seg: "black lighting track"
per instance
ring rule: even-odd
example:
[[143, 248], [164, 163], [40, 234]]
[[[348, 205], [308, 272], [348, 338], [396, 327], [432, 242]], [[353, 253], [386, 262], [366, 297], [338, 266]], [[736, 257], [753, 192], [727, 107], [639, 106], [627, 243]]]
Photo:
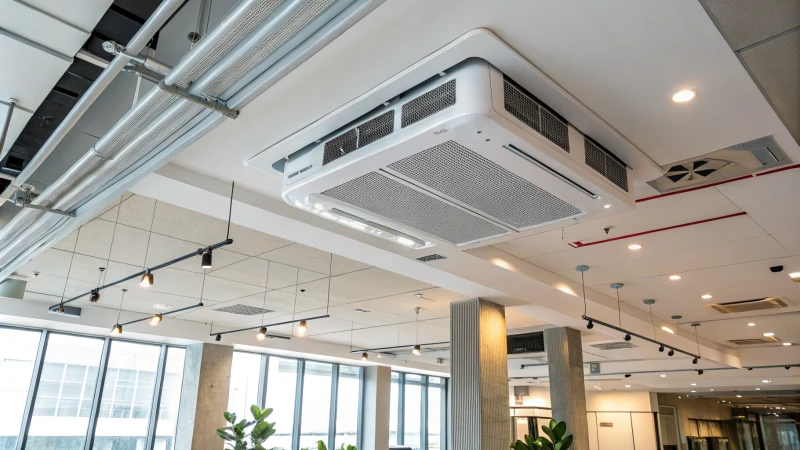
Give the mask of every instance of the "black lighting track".
[[120, 324], [122, 327], [132, 324], [140, 322], [151, 319], [155, 316], [165, 316], [184, 311], [205, 306], [202, 302], [197, 304], [178, 309], [169, 311], [163, 313], [157, 314], [152, 314], [145, 317]]
[[100, 286], [89, 291], [69, 299], [50, 306], [48, 310], [53, 311], [63, 305], [79, 299], [85, 296], [89, 296], [94, 292], [98, 292], [102, 290], [122, 283], [126, 281], [140, 277], [147, 273], [151, 273], [155, 271], [172, 265], [185, 260], [233, 243], [233, 239], [229, 238], [223, 241], [203, 248], [200, 248], [195, 251], [155, 266], [151, 267], [110, 283]]
[[[222, 336], [220, 335], [235, 333], [263, 328], [268, 328], [282, 325], [291, 324], [303, 321], [308, 321], [326, 318], [330, 318], [330, 315], [327, 314], [323, 315], [304, 318], [300, 318], [288, 321], [281, 322], [268, 324], [262, 324], [251, 327], [245, 328], [214, 333], [210, 333], [209, 336]], [[288, 338], [284, 336], [277, 335], [273, 336], [267, 336], [269, 337]]]
[[685, 351], [680, 349], [653, 339], [605, 322], [596, 319], [585, 315], [581, 317], [582, 319], [592, 323], [598, 324], [617, 331], [633, 336], [660, 346], [663, 346], [671, 349], [675, 351], [698, 359], [702, 359], [700, 355]]
[[444, 342], [426, 343], [402, 345], [389, 347], [377, 348], [365, 349], [351, 350], [350, 353], [353, 354], [367, 352], [377, 353], [386, 352], [393, 350], [408, 348], [411, 348], [418, 344], [421, 347], [429, 347], [439, 345], [450, 344], [449, 340]]

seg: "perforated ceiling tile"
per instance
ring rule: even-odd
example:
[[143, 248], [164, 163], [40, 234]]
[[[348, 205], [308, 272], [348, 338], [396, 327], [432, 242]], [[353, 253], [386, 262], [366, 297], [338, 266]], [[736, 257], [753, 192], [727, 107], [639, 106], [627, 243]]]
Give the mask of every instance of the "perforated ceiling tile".
[[712, 14], [723, 35], [734, 50], [738, 50], [796, 27], [800, 26], [800, 2], [793, 0], [700, 0]]
[[[800, 142], [800, 28], [792, 32], [742, 52], [741, 56], [777, 111], [782, 117], [784, 123], [797, 141]], [[800, 2], [795, 3], [800, 11]]]
[[256, 307], [248, 305], [239, 304], [235, 304], [213, 309], [216, 311], [227, 313], [249, 316], [270, 313], [274, 312], [273, 310]]

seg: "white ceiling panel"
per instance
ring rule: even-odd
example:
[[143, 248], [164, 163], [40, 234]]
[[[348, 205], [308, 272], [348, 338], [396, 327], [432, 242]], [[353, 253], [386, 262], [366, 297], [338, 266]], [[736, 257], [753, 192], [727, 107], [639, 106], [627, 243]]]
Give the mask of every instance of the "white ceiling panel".
[[67, 57], [73, 57], [88, 38], [91, 30], [108, 7], [100, 5], [100, 16], [97, 15], [98, 11], [93, 11], [91, 15], [96, 18], [89, 28], [81, 28], [52, 15], [28, 6], [23, 1], [7, 0], [0, 0], [0, 9], [3, 13], [0, 17], [0, 28]]
[[[147, 255], [147, 265], [152, 266], [157, 265], [189, 253], [195, 252], [200, 247], [194, 243], [154, 233], [150, 237], [149, 249]], [[221, 268], [234, 263], [244, 260], [248, 256], [228, 251], [224, 247], [213, 251], [213, 263], [214, 267]], [[183, 270], [199, 273], [203, 273], [201, 266], [201, 255], [193, 257], [175, 264], [172, 267]]]
[[[774, 234], [773, 237], [793, 255], [797, 255], [800, 254], [800, 230], [791, 231], [782, 233]], [[796, 271], [800, 270], [800, 268], [790, 268], [790, 271]]]
[[[754, 221], [746, 216], [738, 216], [717, 221], [657, 232], [566, 251], [528, 258], [527, 261], [554, 272], [572, 270], [576, 265], [583, 264], [593, 266], [617, 262], [635, 260], [687, 249], [699, 249], [716, 244], [761, 236], [767, 234]], [[644, 246], [639, 251], [630, 251], [627, 246], [634, 243]]]
[[296, 243], [289, 244], [268, 252], [262, 253], [259, 257], [292, 266], [301, 268], [319, 273], [329, 274], [332, 263], [330, 253], [308, 246]]
[[[203, 288], [203, 299], [219, 302], [229, 301], [233, 299], [246, 297], [264, 291], [261, 287], [223, 279], [210, 276], [206, 276]], [[193, 283], [195, 278], [200, 280], [197, 283], [197, 289], [201, 288], [202, 276], [195, 274], [191, 274]], [[183, 272], [185, 275], [189, 272]]]
[[231, 264], [209, 271], [209, 276], [228, 280], [238, 282], [263, 288], [266, 287], [268, 262], [259, 258], [248, 258], [241, 261]]
[[151, 234], [148, 231], [120, 224], [116, 224], [114, 227], [114, 233], [110, 256], [111, 260], [133, 265], [144, 266], [148, 245], [148, 241]]
[[356, 311], [356, 309], [361, 307], [348, 304], [335, 306], [330, 308], [330, 313], [332, 317], [361, 324], [366, 324], [372, 326], [380, 326], [397, 324], [409, 321], [409, 318], [399, 315], [376, 310], [369, 310], [365, 312]]
[[74, 231], [60, 241], [54, 244], [51, 248], [63, 250], [70, 252], [74, 251], [80, 229]]
[[83, 225], [80, 229], [75, 248], [75, 252], [86, 255], [106, 259], [109, 255], [114, 234], [114, 223], [100, 219], [95, 219]]
[[372, 299], [434, 287], [434, 286], [378, 268], [370, 268], [370, 269], [358, 271], [331, 278], [331, 298], [335, 301], [341, 303], [349, 303], [361, 300]]
[[[293, 288], [299, 283], [304, 286], [298, 287], [315, 291], [319, 291], [318, 287], [319, 283], [309, 286], [306, 284], [318, 280], [327, 280], [328, 276], [320, 273], [294, 267], [272, 261], [269, 261], [269, 277], [267, 286], [271, 289], [280, 289]], [[324, 291], [317, 292], [315, 295], [327, 296], [327, 281], [325, 281]]]
[[[238, 299], [223, 303], [206, 303], [204, 308], [192, 310], [184, 313], [179, 313], [175, 316], [187, 320], [198, 321], [239, 328], [244, 328], [261, 324], [262, 314], [250, 315], [245, 315], [228, 312], [218, 311], [218, 309], [237, 305], [243, 305], [261, 309], [263, 302], [263, 295], [255, 295], [244, 298]], [[275, 321], [276, 318], [282, 315], [280, 312], [264, 313], [264, 319], [267, 323]]]
[[797, 201], [796, 194], [800, 189], [800, 169], [793, 169], [722, 185], [717, 188], [734, 202], [759, 224], [770, 233], [780, 233], [800, 229], [800, 202]]
[[27, 276], [31, 276], [36, 273], [58, 276], [59, 277], [68, 277], [70, 262], [72, 258], [72, 253], [52, 248], [50, 248], [41, 253], [40, 255], [20, 268], [17, 273]]
[[429, 318], [434, 317], [449, 317], [450, 303], [454, 301], [465, 300], [466, 296], [440, 288], [432, 288], [418, 291], [425, 297], [419, 299], [415, 297], [415, 293], [407, 293], [370, 300], [367, 300], [349, 303], [346, 306], [353, 308], [362, 308], [373, 311], [380, 311], [394, 314], [413, 320], [415, 316], [414, 307], [418, 306], [422, 307], [421, 317]]
[[155, 200], [150, 198], [138, 195], [130, 195], [125, 197], [119, 207], [119, 212], [117, 220], [119, 223], [144, 230], [150, 230], [155, 209]]
[[93, 29], [106, 11], [112, 4], [113, 0], [61, 0], [57, 1], [47, 0], [24, 0], [24, 3], [70, 23], [81, 29], [89, 31]]
[[[10, 150], [24, 128], [33, 115], [32, 113], [21, 109], [14, 109], [7, 133], [6, 140], [2, 148], [3, 154]], [[4, 124], [9, 110], [7, 104], [4, 102], [9, 98], [0, 98], [0, 126]]]

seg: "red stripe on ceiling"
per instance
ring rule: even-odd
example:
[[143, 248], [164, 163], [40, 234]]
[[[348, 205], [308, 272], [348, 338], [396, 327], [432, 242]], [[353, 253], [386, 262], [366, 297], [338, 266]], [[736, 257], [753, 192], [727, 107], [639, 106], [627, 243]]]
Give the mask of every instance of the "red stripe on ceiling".
[[719, 182], [673, 192], [637, 199], [635, 203], [638, 203], [646, 201], [670, 196], [703, 189], [755, 177], [768, 175], [788, 170], [800, 168], [800, 164], [796, 164], [767, 171], [753, 175], [747, 175]]
[[578, 248], [600, 244], [615, 241], [648, 234], [696, 225], [725, 219], [745, 215], [748, 213], [742, 211], [740, 212], [718, 217], [671, 226], [626, 235], [587, 243], [577, 241], [568, 244], [574, 248]]

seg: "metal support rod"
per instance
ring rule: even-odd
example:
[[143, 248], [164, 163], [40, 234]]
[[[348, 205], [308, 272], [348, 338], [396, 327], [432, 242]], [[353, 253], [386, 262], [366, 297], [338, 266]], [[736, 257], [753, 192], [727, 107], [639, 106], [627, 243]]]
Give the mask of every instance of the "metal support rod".
[[207, 33], [209, 21], [211, 10], [211, 0], [201, 0], [200, 5], [197, 26], [196, 25], [197, 40], [202, 39]]
[[297, 362], [297, 369], [295, 391], [295, 398], [294, 413], [291, 446], [292, 450], [300, 450], [299, 444], [301, 429], [304, 378], [306, 361], [300, 358]]
[[34, 405], [37, 394], [41, 376], [43, 369], [50, 332], [44, 329], [41, 333], [37, 351], [36, 358], [33, 365], [31, 379], [26, 400], [25, 407], [16, 444], [16, 450], [22, 450], [27, 444], [28, 434], [33, 416]]
[[213, 333], [210, 333], [209, 336], [214, 336], [235, 333], [246, 331], [254, 330], [263, 327], [267, 328], [272, 327], [289, 324], [297, 323], [304, 320], [308, 321], [326, 318], [329, 318], [330, 316], [326, 314], [326, 315], [304, 318], [281, 322], [269, 324], [258, 325], [251, 327], [233, 330]]
[[[117, 55], [83, 95], [44, 144], [7, 189], [3, 192], [2, 197], [9, 199], [14, 190], [20, 188], [23, 184], [41, 165], [44, 161], [55, 149], [67, 134], [77, 123], [95, 101], [114, 79], [119, 72], [123, 70], [130, 60], [127, 56]], [[163, 0], [158, 7], [127, 45], [128, 51], [138, 53], [145, 47], [150, 40], [183, 4], [185, 0]]]
[[153, 450], [155, 444], [156, 432], [160, 409], [160, 403], [163, 390], [163, 384], [166, 376], [165, 371], [166, 371], [167, 355], [169, 349], [166, 344], [162, 344], [158, 362], [150, 412], [150, 416], [148, 422], [145, 446], [144, 450]]
[[658, 345], [662, 345], [666, 347], [674, 350], [685, 355], [701, 359], [701, 356], [677, 348], [670, 345], [645, 336], [630, 331], [617, 326], [613, 325], [607, 323], [593, 318], [588, 316], [582, 316], [582, 319], [598, 324], [617, 331], [635, 336], [641, 339]]
[[190, 101], [213, 111], [221, 113], [224, 116], [233, 119], [238, 119], [239, 111], [229, 108], [222, 102], [216, 99], [210, 100], [196, 96], [176, 86], [167, 85], [163, 80], [156, 86], [163, 91]]
[[10, 127], [12, 115], [17, 103], [16, 99], [11, 98], [8, 102], [7, 112], [2, 130], [0, 133], [0, 159], [4, 158], [7, 152], [3, 151], [8, 131]]
[[47, 213], [51, 213], [69, 217], [75, 217], [75, 212], [67, 212], [57, 209], [50, 208], [26, 202], [18, 203], [16, 204], [23, 208], [27, 208], [42, 211]]
[[[354, 350], [350, 351], [351, 354], [367, 352], [380, 352], [395, 349], [409, 348], [414, 346], [416, 344], [410, 344], [406, 345], [400, 345], [396, 346], [379, 348], [363, 349]], [[447, 340], [446, 342], [424, 343], [418, 344], [422, 347], [426, 347], [438, 345], [449, 344], [451, 343]]]
[[329, 418], [328, 431], [327, 448], [331, 449], [335, 449], [336, 421], [338, 401], [338, 392], [340, 369], [339, 364], [332, 364], [331, 383], [331, 391], [329, 409]]
[[185, 307], [170, 311], [165, 312], [161, 314], [157, 314], [149, 315], [145, 317], [120, 324], [121, 326], [125, 326], [144, 321], [150, 319], [156, 315], [165, 316], [184, 311], [205, 306], [202, 302], [197, 304]]
[[84, 442], [84, 450], [92, 450], [94, 447], [95, 433], [100, 411], [100, 409], [105, 382], [112, 341], [108, 338], [106, 338], [103, 345], [100, 362], [98, 368], [97, 378], [95, 384], [95, 390], [92, 396], [92, 401], [88, 425]]
[[232, 239], [226, 240], [204, 248], [201, 248], [196, 251], [155, 266], [143, 270], [123, 278], [96, 288], [84, 293], [69, 299], [50, 306], [49, 309], [51, 310], [61, 305], [66, 304], [79, 299], [87, 295], [91, 295], [93, 291], [99, 291], [119, 284], [124, 282], [141, 276], [148, 272], [153, 272], [190, 258], [196, 256], [200, 255], [204, 252], [213, 250], [233, 243]]

